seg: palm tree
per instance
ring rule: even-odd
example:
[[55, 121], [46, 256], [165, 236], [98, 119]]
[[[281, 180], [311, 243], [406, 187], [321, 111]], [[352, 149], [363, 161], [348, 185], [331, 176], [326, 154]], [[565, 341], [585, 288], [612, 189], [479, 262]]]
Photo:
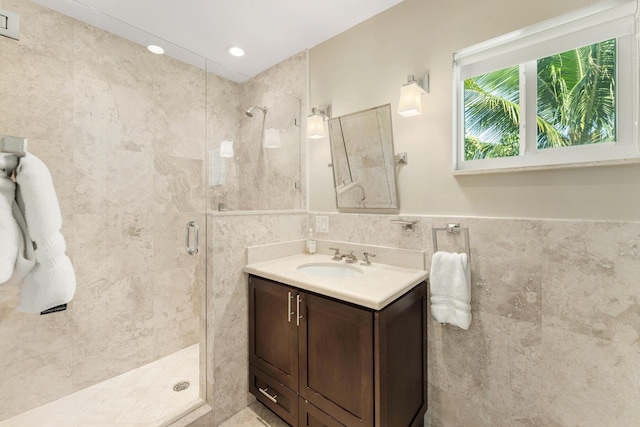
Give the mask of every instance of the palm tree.
[[[538, 133], [537, 145], [539, 149], [606, 142], [615, 140], [615, 83], [616, 39], [606, 41], [550, 56], [537, 61], [538, 73], [537, 121]], [[520, 117], [519, 94], [519, 66], [514, 66], [465, 80], [465, 160], [499, 157], [515, 156], [519, 154], [519, 135]]]
[[470, 79], [466, 79], [464, 83], [465, 115], [465, 160], [510, 156], [518, 155], [519, 151], [518, 141], [520, 117], [519, 94], [519, 67], [518, 65], [481, 75]]
[[615, 140], [615, 110], [616, 104], [615, 88], [616, 38], [538, 60], [538, 123], [551, 124], [558, 132], [538, 132], [538, 148], [546, 148], [607, 142]]

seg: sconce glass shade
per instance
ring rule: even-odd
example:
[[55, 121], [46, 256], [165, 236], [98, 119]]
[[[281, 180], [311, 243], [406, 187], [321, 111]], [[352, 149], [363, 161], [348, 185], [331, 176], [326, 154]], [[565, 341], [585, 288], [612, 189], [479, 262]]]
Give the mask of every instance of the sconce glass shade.
[[220, 149], [220, 154], [219, 152], [220, 157], [227, 158], [232, 158], [234, 155], [233, 145], [233, 141], [229, 140], [224, 140], [221, 142]]
[[326, 137], [324, 126], [324, 119], [322, 115], [317, 112], [307, 117], [307, 138], [312, 139], [320, 139]]
[[422, 94], [427, 93], [424, 89], [418, 85], [417, 81], [411, 81], [401, 86], [400, 98], [397, 113], [404, 117], [408, 117], [420, 115], [422, 114]]
[[264, 132], [264, 139], [263, 144], [264, 148], [278, 148], [282, 146], [280, 138], [280, 133], [279, 129], [271, 128], [267, 128]]

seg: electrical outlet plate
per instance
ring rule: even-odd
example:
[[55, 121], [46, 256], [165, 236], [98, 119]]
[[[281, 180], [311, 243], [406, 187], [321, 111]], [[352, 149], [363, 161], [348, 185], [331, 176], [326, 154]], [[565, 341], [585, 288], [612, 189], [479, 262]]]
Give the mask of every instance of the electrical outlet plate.
[[328, 233], [329, 231], [329, 218], [326, 216], [316, 216], [316, 232], [323, 233]]

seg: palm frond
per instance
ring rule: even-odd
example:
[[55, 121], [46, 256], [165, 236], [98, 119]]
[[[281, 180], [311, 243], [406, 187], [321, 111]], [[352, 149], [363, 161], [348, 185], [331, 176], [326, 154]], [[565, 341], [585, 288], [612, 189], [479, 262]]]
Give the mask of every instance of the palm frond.
[[[537, 145], [539, 149], [613, 141], [616, 134], [616, 38], [543, 58], [537, 61], [538, 70], [537, 81], [537, 126], [538, 132]], [[467, 79], [464, 83], [465, 117], [465, 159], [473, 159], [517, 155], [520, 120], [519, 91], [519, 65]]]

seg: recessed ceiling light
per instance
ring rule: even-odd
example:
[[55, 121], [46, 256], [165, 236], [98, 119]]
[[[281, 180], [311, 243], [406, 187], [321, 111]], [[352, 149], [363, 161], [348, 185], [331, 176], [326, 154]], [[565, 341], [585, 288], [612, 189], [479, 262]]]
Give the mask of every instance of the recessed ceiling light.
[[159, 55], [164, 54], [165, 50], [161, 47], [156, 45], [148, 45], [147, 48], [150, 52], [154, 53]]
[[239, 57], [243, 56], [245, 53], [243, 49], [237, 46], [230, 46], [228, 49], [229, 53], [234, 56]]

